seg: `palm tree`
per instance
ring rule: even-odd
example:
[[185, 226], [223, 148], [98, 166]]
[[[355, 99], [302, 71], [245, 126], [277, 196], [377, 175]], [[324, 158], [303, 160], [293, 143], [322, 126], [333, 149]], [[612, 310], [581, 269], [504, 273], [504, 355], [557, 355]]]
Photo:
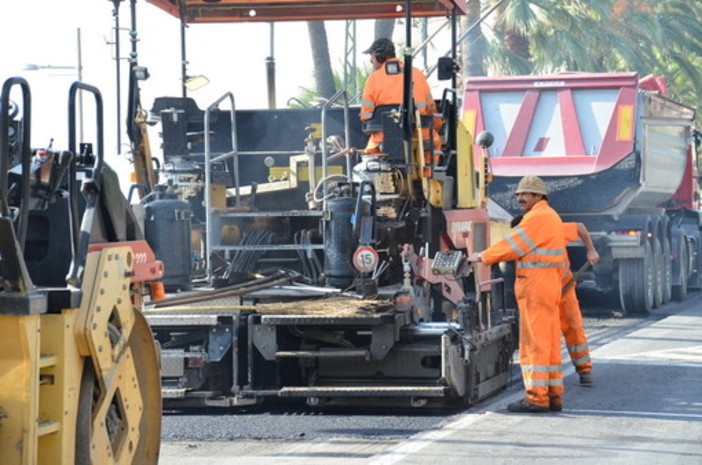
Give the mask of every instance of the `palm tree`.
[[380, 38], [387, 38], [392, 39], [393, 34], [396, 21], [395, 19], [377, 19], [374, 24], [374, 40]]
[[492, 74], [537, 74], [558, 71], [583, 71], [598, 72], [632, 70], [643, 76], [651, 73], [667, 76], [673, 96], [691, 105], [700, 105], [697, 95], [702, 93], [702, 26], [698, 20], [702, 15], [702, 3], [683, 0], [591, 0], [586, 2], [578, 0], [511, 0], [500, 7], [498, 19], [483, 29], [487, 42], [486, 65]]
[[330, 60], [329, 50], [325, 26], [323, 21], [308, 21], [308, 30], [312, 52], [313, 60], [314, 77], [316, 86], [317, 95], [326, 98], [330, 98], [336, 92]]
[[[485, 40], [482, 31], [481, 26], [477, 25], [468, 35], [461, 46], [462, 66], [461, 68], [466, 76], [481, 76], [485, 75], [484, 59], [485, 49]], [[479, 19], [481, 15], [481, 0], [467, 0], [467, 10], [466, 14], [461, 20], [461, 29], [466, 30], [474, 25]]]

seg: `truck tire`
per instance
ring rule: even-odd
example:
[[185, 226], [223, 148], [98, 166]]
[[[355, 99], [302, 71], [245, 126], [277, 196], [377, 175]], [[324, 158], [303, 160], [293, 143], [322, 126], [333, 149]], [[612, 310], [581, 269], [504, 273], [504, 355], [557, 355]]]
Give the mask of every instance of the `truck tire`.
[[663, 291], [663, 303], [664, 305], [670, 302], [672, 298], [672, 260], [670, 243], [670, 239], [667, 236], [662, 238], [663, 267], [663, 276], [664, 280]]
[[687, 295], [688, 273], [688, 252], [686, 242], [683, 238], [680, 243], [680, 248], [678, 256], [679, 257], [680, 277], [679, 284], [672, 286], [672, 299], [678, 301], [682, 301], [686, 299]]
[[663, 305], [665, 280], [664, 272], [665, 274], [663, 251], [662, 245], [659, 239], [654, 237], [652, 245], [653, 259], [654, 289], [653, 304], [652, 308], [657, 308]]
[[622, 308], [626, 314], [648, 314], [653, 306], [654, 290], [653, 256], [650, 244], [647, 241], [644, 245], [645, 253], [643, 258], [623, 259], [619, 260], [619, 287], [620, 301]]

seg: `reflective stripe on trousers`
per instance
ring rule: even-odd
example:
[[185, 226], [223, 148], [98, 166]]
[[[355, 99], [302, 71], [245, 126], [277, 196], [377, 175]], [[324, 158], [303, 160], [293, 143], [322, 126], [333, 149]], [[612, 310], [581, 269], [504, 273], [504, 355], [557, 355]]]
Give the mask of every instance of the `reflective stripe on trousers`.
[[592, 367], [592, 362], [590, 357], [586, 334], [583, 327], [582, 316], [576, 294], [576, 286], [571, 285], [563, 292], [559, 306], [560, 318], [560, 327], [564, 337], [571, 361], [575, 367], [577, 372], [591, 371]]
[[561, 295], [560, 276], [559, 268], [535, 268], [524, 272], [525, 276], [519, 276], [516, 281], [515, 291], [520, 313], [520, 338], [519, 342], [520, 360], [526, 393], [525, 401], [535, 405], [548, 406], [551, 398], [560, 400], [563, 390], [563, 378], [561, 368], [561, 345], [559, 319], [559, 304]]

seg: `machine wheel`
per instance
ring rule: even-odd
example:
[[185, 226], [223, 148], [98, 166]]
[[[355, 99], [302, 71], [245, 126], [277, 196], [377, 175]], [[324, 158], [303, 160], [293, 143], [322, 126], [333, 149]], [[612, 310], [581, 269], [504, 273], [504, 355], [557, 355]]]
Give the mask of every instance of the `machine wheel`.
[[630, 314], [648, 314], [653, 306], [654, 292], [653, 254], [650, 245], [647, 241], [644, 245], [645, 252], [643, 259], [639, 258], [631, 259], [623, 259], [619, 261], [619, 285], [620, 303], [625, 313]]
[[[120, 437], [126, 428], [136, 428], [138, 432], [138, 442], [127, 444], [131, 452], [131, 460], [121, 462], [133, 465], [157, 465], [159, 452], [161, 424], [161, 401], [158, 357], [150, 328], [141, 312], [134, 310], [134, 325], [126, 345], [133, 356], [135, 379], [125, 379], [121, 376], [115, 376], [110, 379], [99, 379], [92, 360], [88, 357], [85, 361], [81, 382], [78, 404], [75, 447], [76, 453], [75, 465], [90, 465], [104, 462], [108, 457], [102, 449], [94, 447], [102, 437], [114, 447], [121, 441]], [[130, 388], [139, 395], [141, 404], [137, 422], [130, 424], [130, 417], [122, 411], [121, 392], [128, 393]], [[114, 324], [108, 323], [108, 332], [110, 343], [116, 344], [120, 339], [120, 330]], [[105, 392], [114, 394], [112, 401], [105, 398]], [[109, 456], [110, 460], [116, 460], [115, 456]], [[134, 383], [129, 386], [125, 383]]]
[[682, 301], [686, 299], [687, 295], [688, 273], [688, 252], [686, 242], [683, 238], [681, 242], [678, 256], [680, 264], [680, 283], [672, 286], [672, 298], [677, 301]]
[[91, 465], [91, 440], [92, 416], [94, 400], [96, 378], [92, 360], [86, 357], [84, 364], [79, 393], [75, 440], [75, 465]]
[[662, 244], [658, 238], [654, 238], [652, 246], [653, 254], [654, 293], [653, 300], [653, 308], [659, 308], [663, 303], [664, 295], [665, 279], [664, 258]]
[[672, 298], [672, 261], [670, 245], [670, 241], [667, 236], [662, 238], [663, 272], [663, 304], [666, 304], [670, 302]]

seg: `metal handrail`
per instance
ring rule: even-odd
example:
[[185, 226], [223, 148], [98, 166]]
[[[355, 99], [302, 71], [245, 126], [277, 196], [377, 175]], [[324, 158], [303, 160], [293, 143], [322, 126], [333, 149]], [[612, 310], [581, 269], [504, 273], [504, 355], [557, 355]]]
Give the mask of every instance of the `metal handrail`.
[[[326, 179], [328, 175], [328, 168], [327, 163], [329, 157], [327, 153], [327, 126], [326, 122], [327, 116], [327, 111], [342, 95], [344, 99], [344, 129], [345, 147], [347, 166], [347, 178], [351, 178], [351, 151], [349, 145], [350, 130], [349, 115], [349, 103], [348, 94], [345, 89], [341, 89], [334, 94], [330, 99], [326, 101], [322, 108], [321, 116], [322, 138], [321, 142], [322, 156], [322, 179]], [[327, 198], [328, 188], [325, 182], [323, 188], [323, 198]]]
[[9, 125], [10, 93], [15, 84], [21, 87], [23, 102], [23, 116], [22, 141], [20, 151], [20, 155], [22, 167], [22, 190], [18, 225], [16, 229], [16, 235], [22, 251], [24, 247], [28, 229], [30, 181], [31, 148], [30, 144], [31, 112], [31, 93], [27, 81], [20, 77], [13, 77], [6, 80], [2, 88], [2, 94], [0, 98], [0, 217], [10, 217], [10, 211], [7, 196], [9, 187], [8, 182], [9, 159], [10, 155]]
[[[99, 184], [104, 162], [104, 116], [102, 95], [97, 87], [76, 80], [69, 89], [68, 114], [68, 140], [69, 150], [73, 155], [69, 167], [69, 218], [71, 230], [72, 260], [66, 280], [68, 284], [77, 288], [81, 287], [95, 214], [99, 197]], [[95, 99], [97, 148], [95, 152], [96, 160], [92, 172], [92, 179], [84, 179], [82, 188], [86, 203], [83, 214], [82, 219], [79, 219], [77, 175], [77, 159], [78, 154], [76, 128], [76, 99], [79, 91], [85, 91], [93, 94]]]
[[213, 110], [217, 109], [220, 103], [226, 99], [229, 99], [231, 106], [231, 127], [232, 147], [231, 151], [217, 157], [216, 161], [233, 158], [235, 190], [235, 205], [240, 207], [240, 188], [237, 133], [236, 127], [235, 108], [235, 100], [232, 92], [227, 92], [207, 108], [204, 115], [204, 130], [205, 138], [204, 142], [205, 152], [204, 156], [205, 160], [205, 194], [206, 244], [206, 276], [208, 281], [212, 281], [212, 266], [211, 262], [212, 246], [212, 210], [211, 173], [211, 163], [210, 130], [210, 116]]

